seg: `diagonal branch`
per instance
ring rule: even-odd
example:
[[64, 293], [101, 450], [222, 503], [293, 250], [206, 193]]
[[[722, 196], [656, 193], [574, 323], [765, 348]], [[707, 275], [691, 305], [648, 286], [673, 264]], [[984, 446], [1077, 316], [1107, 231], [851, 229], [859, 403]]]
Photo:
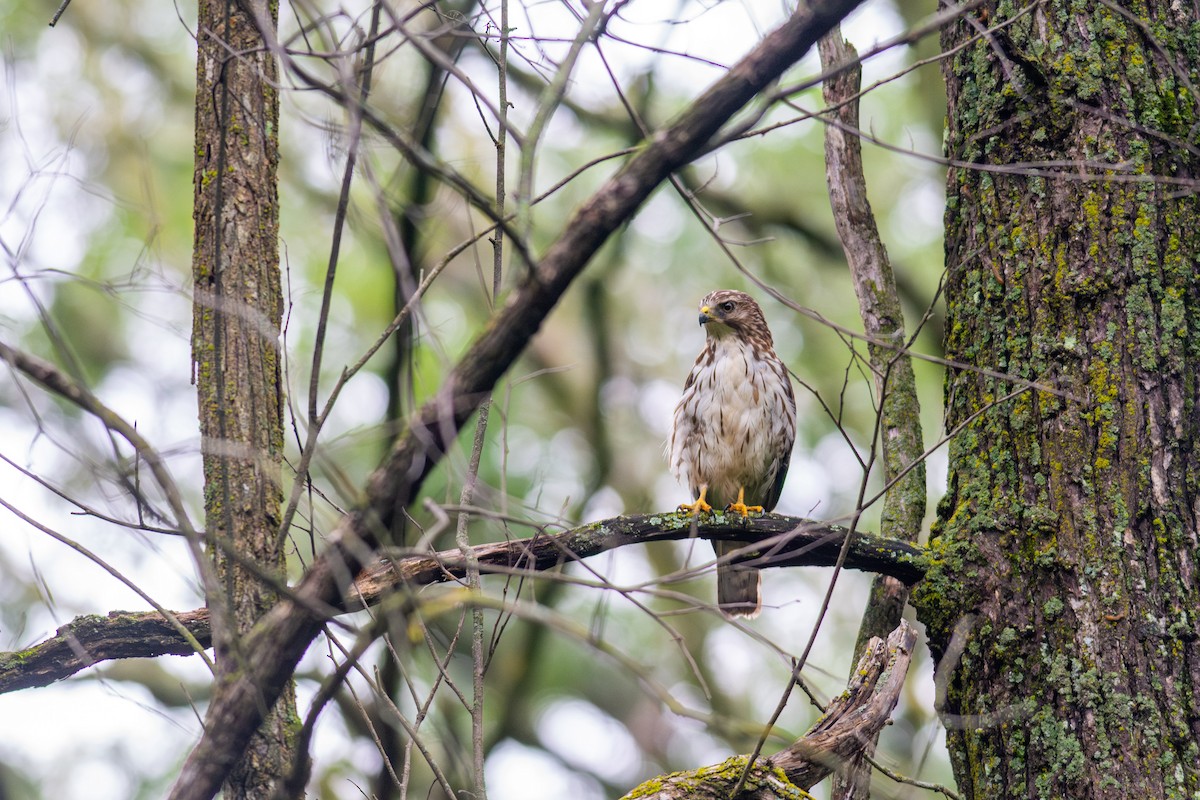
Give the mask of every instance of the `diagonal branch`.
[[912, 657], [917, 636], [916, 631], [902, 619], [898, 627], [888, 635], [886, 642], [876, 636], [867, 643], [845, 692], [832, 701], [822, 717], [802, 738], [771, 758], [773, 764], [784, 771], [795, 784], [808, 788], [856, 759], [867, 744], [877, 738], [896, 704]]
[[[770, 514], [743, 521], [718, 513], [693, 525], [693, 519], [683, 513], [628, 515], [599, 521], [553, 535], [542, 533], [523, 539], [475, 545], [466, 556], [457, 548], [430, 554], [394, 555], [363, 570], [336, 607], [349, 612], [376, 605], [391, 594], [433, 584], [461, 580], [472, 561], [482, 574], [510, 574], [552, 570], [568, 563], [628, 545], [694, 538], [729, 540], [750, 543], [738, 557], [761, 567], [829, 566], [837, 559], [848, 529], [799, 518]], [[48, 685], [105, 660], [193, 654], [196, 649], [159, 612], [116, 612], [104, 617], [86, 614], [59, 628], [55, 636], [20, 652], [0, 653], [0, 693]], [[908, 543], [859, 533], [851, 541], [844, 566], [891, 576], [907, 584], [920, 580], [925, 570], [923, 550]], [[174, 615], [203, 648], [212, 646], [208, 610], [203, 608]]]
[[240, 678], [218, 687], [208, 712], [203, 736], [187, 760], [170, 796], [174, 800], [206, 800], [216, 794], [224, 777], [261, 721], [261, 709], [271, 706], [324, 621], [309, 610], [311, 604], [335, 600], [376, 550], [381, 532], [395, 529], [391, 523], [414, 499], [422, 483], [458, 435], [458, 431], [521, 352], [574, 279], [608, 238], [631, 218], [656, 187], [702, 152], [729, 119], [807, 52], [824, 33], [859, 4], [860, 0], [819, 0], [796, 12], [691, 104], [680, 117], [659, 133], [572, 216], [568, 225], [432, 397], [415, 416], [408, 431], [368, 482], [365, 506], [341, 521], [326, 551], [313, 564], [292, 597], [281, 601], [252, 631], [245, 646], [250, 660]]

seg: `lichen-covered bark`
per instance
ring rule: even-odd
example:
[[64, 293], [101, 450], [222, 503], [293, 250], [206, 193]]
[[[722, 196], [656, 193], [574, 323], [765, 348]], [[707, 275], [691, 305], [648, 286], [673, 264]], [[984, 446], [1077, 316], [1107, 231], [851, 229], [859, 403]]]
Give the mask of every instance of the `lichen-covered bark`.
[[949, 171], [947, 213], [947, 356], [1057, 388], [1062, 394], [1035, 390], [988, 408], [1015, 386], [965, 369], [951, 370], [945, 383], [948, 428], [983, 410], [951, 445], [949, 491], [939, 511], [928, 576], [913, 596], [935, 652], [955, 774], [966, 798], [1191, 798], [1200, 792], [1200, 657], [1195, 566], [1200, 465], [1197, 366], [1200, 355], [1200, 216], [1193, 188], [1170, 182], [1196, 177], [1197, 69], [1200, 65], [1200, 28], [1191, 5], [1165, 1], [1114, 5], [1056, 0], [1027, 8], [987, 2], [944, 31], [943, 47], [955, 47], [990, 26], [992, 30], [947, 62], [949, 157], [966, 163]]
[[[280, 473], [283, 441], [279, 336], [282, 306], [278, 250], [277, 141], [278, 106], [276, 63], [260, 37], [257, 24], [274, 25], [278, 9], [264, 0], [201, 0], [199, 5], [195, 169], [194, 317], [193, 348], [204, 459], [206, 528], [217, 579], [208, 586], [219, 679], [237, 676], [247, 662], [240, 638], [278, 599], [263, 574], [282, 580], [284, 564], [279, 532], [281, 496]], [[271, 782], [290, 762], [289, 740], [295, 719], [294, 696], [289, 690], [284, 695], [225, 782], [226, 798], [268, 797]]]

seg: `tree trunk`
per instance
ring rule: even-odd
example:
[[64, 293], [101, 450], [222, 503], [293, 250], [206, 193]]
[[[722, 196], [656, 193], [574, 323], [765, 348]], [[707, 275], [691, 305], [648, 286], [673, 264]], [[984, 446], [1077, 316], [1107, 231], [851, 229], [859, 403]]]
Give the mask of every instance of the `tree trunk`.
[[946, 50], [973, 40], [947, 64], [949, 177], [946, 218], [948, 358], [1056, 388], [1004, 397], [1023, 385], [964, 368], [950, 370], [946, 383], [946, 426], [966, 426], [951, 443], [949, 485], [931, 544], [932, 568], [914, 598], [937, 660], [938, 694], [957, 780], [964, 798], [1193, 797], [1200, 788], [1200, 655], [1196, 617], [1200, 596], [1196, 575], [1200, 418], [1197, 414], [1196, 358], [1200, 357], [1200, 288], [1194, 275], [1200, 250], [1200, 216], [1191, 180], [1199, 157], [1194, 146], [1200, 40], [1192, 5], [1152, 0], [1128, 12], [1106, 3], [984, 4], [968, 12], [942, 34]]
[[[195, 362], [204, 463], [206, 528], [214, 569], [207, 585], [219, 679], [236, 676], [246, 662], [240, 638], [278, 599], [264, 575], [283, 581], [284, 561], [279, 533], [281, 494], [280, 476], [283, 441], [279, 336], [282, 306], [278, 246], [277, 148], [278, 100], [275, 60], [260, 37], [258, 25], [275, 25], [277, 8], [264, 0], [201, 0], [199, 7], [196, 124], [193, 358]], [[288, 743], [295, 719], [294, 693], [286, 691], [225, 782], [225, 798], [268, 797], [271, 782], [292, 762]]]

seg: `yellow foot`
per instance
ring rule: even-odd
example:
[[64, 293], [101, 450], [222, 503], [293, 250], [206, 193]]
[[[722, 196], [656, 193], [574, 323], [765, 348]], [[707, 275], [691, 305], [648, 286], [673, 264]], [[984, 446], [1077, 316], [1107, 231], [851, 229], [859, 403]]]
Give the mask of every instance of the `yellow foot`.
[[748, 517], [751, 513], [763, 513], [764, 507], [757, 505], [749, 506], [744, 503], [744, 487], [739, 489], [738, 499], [734, 503], [730, 503], [726, 508], [726, 512], [733, 512], [738, 514], [744, 518]]
[[699, 496], [695, 502], [690, 504], [684, 503], [679, 505], [678, 510], [693, 515], [710, 512], [714, 509], [706, 500], [707, 487], [702, 487], [699, 493]]
[[695, 515], [712, 511], [712, 507], [701, 497], [693, 504], [683, 503], [679, 505], [678, 510], [684, 512]]
[[728, 512], [733, 512], [738, 514], [743, 517], [747, 517], [753, 513], [764, 513], [764, 508], [758, 505], [748, 506], [741, 502], [729, 504], [725, 510]]

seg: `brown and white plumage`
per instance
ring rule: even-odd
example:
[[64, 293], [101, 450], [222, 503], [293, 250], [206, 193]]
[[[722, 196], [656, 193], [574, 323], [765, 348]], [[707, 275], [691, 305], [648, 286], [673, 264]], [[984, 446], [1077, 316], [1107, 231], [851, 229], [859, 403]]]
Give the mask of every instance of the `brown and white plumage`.
[[[668, 451], [671, 473], [690, 489], [697, 502], [680, 506], [696, 513], [726, 506], [745, 516], [751, 511], [772, 510], [778, 501], [789, 463], [796, 430], [795, 400], [787, 370], [773, 351], [773, 340], [759, 305], [749, 296], [739, 291], [723, 290], [710, 293], [700, 302], [700, 324], [706, 328], [706, 343], [686, 380], [682, 397], [675, 410]], [[717, 567], [718, 605], [729, 616], [756, 616], [761, 606], [759, 572], [754, 568], [720, 562]], [[742, 547], [737, 542], [712, 542], [719, 558]]]

